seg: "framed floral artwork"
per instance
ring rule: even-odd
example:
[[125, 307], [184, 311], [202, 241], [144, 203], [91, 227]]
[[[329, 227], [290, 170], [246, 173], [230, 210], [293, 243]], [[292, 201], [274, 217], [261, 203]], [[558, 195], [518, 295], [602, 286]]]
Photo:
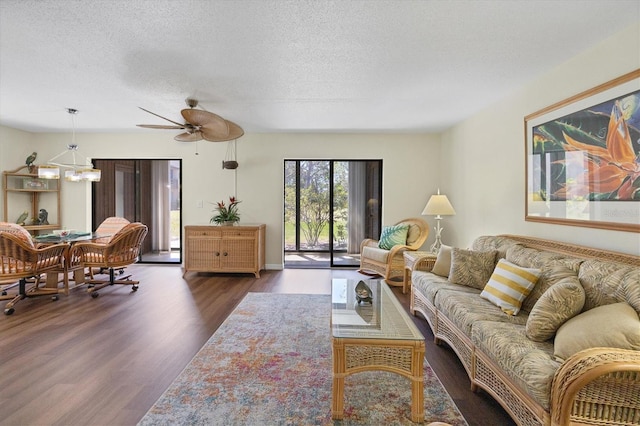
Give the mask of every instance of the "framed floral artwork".
[[608, 229], [633, 232], [640, 232], [640, 68], [625, 75], [536, 112], [525, 117], [526, 175], [525, 220], [530, 221]]

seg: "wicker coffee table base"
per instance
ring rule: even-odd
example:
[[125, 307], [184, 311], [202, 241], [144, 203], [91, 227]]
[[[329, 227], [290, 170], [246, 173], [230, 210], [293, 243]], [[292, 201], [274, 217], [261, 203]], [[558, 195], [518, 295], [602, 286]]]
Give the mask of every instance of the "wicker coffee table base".
[[410, 378], [412, 391], [411, 418], [412, 422], [424, 422], [424, 380], [423, 363], [425, 352], [425, 345], [424, 340], [386, 340], [347, 338], [332, 338], [333, 356], [333, 386], [332, 417], [336, 420], [342, 420], [344, 413], [344, 384], [346, 376], [360, 372], [369, 371], [389, 371]]

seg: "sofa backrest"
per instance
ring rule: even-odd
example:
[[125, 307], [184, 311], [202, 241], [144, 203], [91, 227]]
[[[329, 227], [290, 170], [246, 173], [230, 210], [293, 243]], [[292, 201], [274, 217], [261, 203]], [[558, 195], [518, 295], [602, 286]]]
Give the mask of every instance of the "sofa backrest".
[[506, 237], [500, 236], [480, 236], [473, 241], [471, 249], [475, 251], [491, 251], [495, 250], [498, 251], [498, 255], [496, 259], [496, 263], [500, 258], [501, 259], [506, 257], [506, 253], [509, 247], [518, 244], [515, 240]]
[[524, 267], [537, 268], [542, 270], [541, 277], [533, 290], [523, 302], [522, 311], [529, 312], [539, 298], [548, 288], [567, 276], [578, 276], [585, 291], [586, 300], [583, 311], [599, 306], [620, 302], [627, 302], [640, 314], [640, 257], [621, 253], [531, 237], [511, 235], [480, 236], [472, 243], [472, 249], [481, 251], [498, 250], [501, 256], [509, 261]]

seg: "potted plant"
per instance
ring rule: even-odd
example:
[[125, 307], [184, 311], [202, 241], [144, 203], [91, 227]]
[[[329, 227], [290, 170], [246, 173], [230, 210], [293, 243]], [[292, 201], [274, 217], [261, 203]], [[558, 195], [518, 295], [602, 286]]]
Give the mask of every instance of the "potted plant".
[[216, 214], [210, 219], [210, 223], [214, 223], [220, 225], [226, 225], [231, 226], [240, 220], [240, 217], [238, 209], [238, 205], [241, 201], [237, 200], [234, 196], [229, 196], [229, 206], [225, 205], [224, 201], [218, 202], [214, 211]]

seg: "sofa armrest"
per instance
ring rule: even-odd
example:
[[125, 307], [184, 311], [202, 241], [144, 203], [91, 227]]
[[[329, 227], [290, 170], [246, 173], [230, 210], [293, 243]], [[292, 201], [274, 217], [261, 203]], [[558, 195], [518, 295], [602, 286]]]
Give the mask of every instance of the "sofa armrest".
[[626, 350], [611, 348], [590, 348], [577, 353], [564, 362], [554, 376], [551, 392], [551, 425], [567, 425], [573, 423], [595, 424], [594, 419], [599, 424], [620, 423], [627, 424], [625, 420], [636, 421], [640, 416], [640, 360], [640, 351]]

